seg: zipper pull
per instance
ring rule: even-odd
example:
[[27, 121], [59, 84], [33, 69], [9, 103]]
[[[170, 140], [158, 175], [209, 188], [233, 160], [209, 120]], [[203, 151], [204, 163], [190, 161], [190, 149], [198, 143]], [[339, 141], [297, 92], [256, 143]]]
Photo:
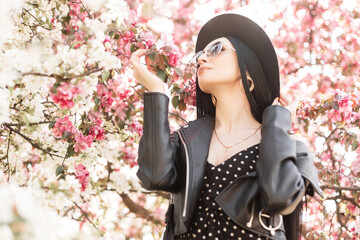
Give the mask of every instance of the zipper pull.
[[254, 208], [255, 202], [253, 201], [252, 205], [251, 216], [249, 222], [247, 222], [246, 226], [249, 228], [253, 227], [252, 226], [252, 224], [254, 216]]
[[263, 228], [269, 231], [272, 236], [276, 235], [275, 234], [275, 231], [279, 229], [282, 226], [283, 222], [283, 216], [281, 214], [277, 214], [279, 217], [279, 223], [276, 227], [271, 225], [267, 226], [263, 223], [262, 218], [263, 217], [269, 218], [271, 222], [275, 216], [275, 215], [272, 216], [267, 214], [263, 214], [262, 211], [265, 209], [261, 209], [259, 212], [259, 221]]

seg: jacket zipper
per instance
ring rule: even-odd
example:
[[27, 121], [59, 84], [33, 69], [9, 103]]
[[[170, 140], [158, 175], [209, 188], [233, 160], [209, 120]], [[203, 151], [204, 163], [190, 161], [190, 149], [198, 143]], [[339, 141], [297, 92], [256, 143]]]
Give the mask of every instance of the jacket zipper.
[[187, 203], [188, 198], [189, 184], [189, 159], [187, 146], [182, 136], [179, 129], [179, 133], [180, 139], [183, 145], [184, 145], [186, 158], [186, 181], [185, 198], [184, 203], [183, 212], [182, 216], [185, 218], [186, 217]]

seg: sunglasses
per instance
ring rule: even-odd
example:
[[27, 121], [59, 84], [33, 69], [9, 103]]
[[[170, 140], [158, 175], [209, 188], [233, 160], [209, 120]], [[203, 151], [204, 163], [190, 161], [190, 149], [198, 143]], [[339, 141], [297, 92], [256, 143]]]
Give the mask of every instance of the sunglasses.
[[211, 58], [217, 56], [222, 49], [223, 45], [224, 44], [228, 46], [235, 51], [236, 51], [232, 46], [226, 43], [221, 41], [217, 41], [208, 47], [208, 48], [201, 51], [199, 51], [193, 56], [189, 62], [190, 65], [198, 68], [199, 64], [198, 60], [201, 55], [205, 53], [205, 55], [207, 58]]

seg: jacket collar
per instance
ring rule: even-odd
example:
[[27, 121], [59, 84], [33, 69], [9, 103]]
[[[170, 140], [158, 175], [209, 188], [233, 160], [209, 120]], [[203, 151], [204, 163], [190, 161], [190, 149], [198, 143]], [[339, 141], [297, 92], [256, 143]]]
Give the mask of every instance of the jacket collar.
[[[198, 162], [197, 167], [204, 166], [207, 160], [210, 142], [215, 123], [215, 119], [209, 115], [205, 115], [198, 119], [191, 121], [187, 124], [181, 127], [188, 144], [195, 143], [195, 145], [199, 146], [199, 140], [202, 146], [207, 146], [201, 151], [190, 152], [190, 156], [195, 153], [196, 158], [191, 160]], [[307, 192], [310, 196], [314, 196], [314, 190], [324, 199], [324, 195], [319, 185], [318, 185], [316, 169], [312, 166], [314, 165], [306, 162], [297, 161], [296, 164], [301, 174], [312, 183]], [[296, 140], [297, 146], [296, 153], [305, 153], [309, 154], [306, 145], [302, 141]], [[198, 175], [198, 169], [191, 173], [192, 174]]]
[[214, 118], [208, 116], [204, 116], [204, 117], [191, 121], [186, 125], [181, 127], [179, 131], [183, 137], [187, 148], [189, 158], [188, 171], [188, 178], [187, 180], [189, 185], [186, 191], [190, 192], [186, 206], [184, 207], [185, 211], [185, 216], [192, 217], [188, 214], [194, 212], [195, 204], [199, 196], [203, 181], [203, 177], [205, 172], [205, 167], [207, 160], [209, 149], [210, 141], [212, 136], [212, 132], [214, 127]]

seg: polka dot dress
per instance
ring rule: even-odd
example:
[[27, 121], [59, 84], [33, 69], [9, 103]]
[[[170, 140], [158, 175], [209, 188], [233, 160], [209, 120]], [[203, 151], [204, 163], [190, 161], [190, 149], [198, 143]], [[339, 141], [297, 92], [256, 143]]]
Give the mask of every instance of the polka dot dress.
[[256, 161], [259, 156], [259, 143], [239, 152], [217, 166], [214, 166], [208, 162], [206, 164], [206, 168], [204, 176], [204, 182], [194, 215], [190, 223], [189, 230], [188, 232], [177, 237], [174, 239], [192, 239], [223, 240], [230, 239], [245, 240], [249, 239], [256, 240], [268, 239], [242, 228], [230, 219], [214, 200], [217, 195], [228, 185], [232, 183], [237, 178], [242, 175], [248, 174], [253, 171], [255, 171]]

